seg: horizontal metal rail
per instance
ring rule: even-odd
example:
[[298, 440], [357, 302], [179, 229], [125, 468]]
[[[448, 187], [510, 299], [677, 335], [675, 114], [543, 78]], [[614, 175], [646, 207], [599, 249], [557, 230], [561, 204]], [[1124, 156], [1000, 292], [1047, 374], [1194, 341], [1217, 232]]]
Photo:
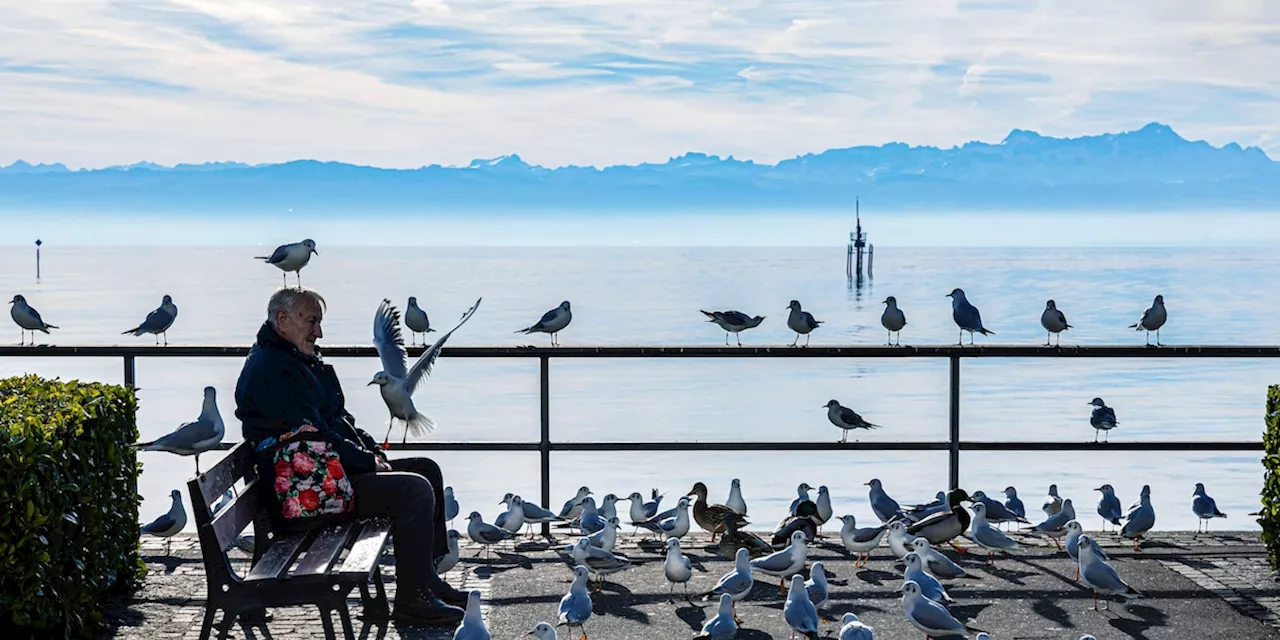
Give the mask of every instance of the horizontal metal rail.
[[[1262, 452], [1262, 441], [1124, 441], [1110, 442], [1006, 441], [962, 441], [960, 425], [960, 360], [973, 358], [1280, 358], [1280, 346], [1268, 345], [1249, 346], [1237, 345], [1154, 346], [1105, 345], [1095, 346], [983, 345], [858, 346], [801, 347], [777, 346], [747, 347], [609, 346], [593, 347], [444, 347], [440, 357], [483, 358], [538, 358], [540, 383], [540, 440], [536, 442], [420, 442], [390, 445], [390, 450], [477, 452], [539, 452], [542, 505], [550, 505], [550, 454], [554, 451], [668, 452], [675, 451], [947, 451], [951, 488], [959, 485], [960, 451], [1022, 452], [1027, 451], [1140, 451], [1144, 452], [1215, 451]], [[554, 358], [764, 358], [897, 358], [946, 359], [949, 364], [949, 439], [944, 442], [726, 442], [552, 442], [550, 422], [550, 360]], [[0, 346], [0, 357], [109, 357], [122, 359], [124, 384], [136, 388], [136, 358], [173, 358], [246, 357], [249, 346], [136, 346]], [[332, 346], [321, 348], [327, 358], [378, 357], [375, 348], [366, 346]], [[417, 357], [426, 347], [408, 347], [409, 356]], [[234, 443], [223, 443], [221, 448], [229, 449]]]
[[[1033, 345], [928, 345], [895, 347], [858, 345], [848, 346], [791, 347], [785, 346], [753, 347], [604, 346], [596, 347], [443, 347], [440, 357], [489, 358], [854, 358], [1031, 358], [1056, 357], [1115, 358], [1280, 358], [1280, 345], [1245, 346], [1239, 345], [1153, 346], [1110, 345], [1049, 347]], [[249, 351], [247, 346], [19, 346], [0, 346], [0, 357], [245, 357]], [[325, 357], [377, 357], [376, 350], [370, 346], [329, 346], [321, 348]], [[411, 356], [422, 354], [424, 347], [406, 347]]]

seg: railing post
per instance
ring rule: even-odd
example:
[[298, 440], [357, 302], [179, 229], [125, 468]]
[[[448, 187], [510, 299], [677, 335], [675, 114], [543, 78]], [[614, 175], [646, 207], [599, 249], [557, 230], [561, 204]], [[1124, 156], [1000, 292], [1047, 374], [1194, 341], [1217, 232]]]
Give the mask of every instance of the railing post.
[[[549, 378], [549, 357], [544, 355], [539, 357], [540, 365], [540, 439], [539, 446], [540, 456], [541, 500], [543, 507], [551, 511], [553, 506], [550, 502], [550, 454], [551, 450], [550, 433]], [[550, 523], [545, 521], [542, 525], [542, 533], [544, 537], [550, 537]]]
[[960, 425], [960, 357], [956, 355], [950, 356], [949, 391], [949, 416], [950, 420], [949, 437], [949, 479], [950, 489], [955, 489], [959, 487]]
[[125, 386], [131, 389], [136, 388], [136, 371], [135, 356], [126, 354], [123, 358], [123, 373]]

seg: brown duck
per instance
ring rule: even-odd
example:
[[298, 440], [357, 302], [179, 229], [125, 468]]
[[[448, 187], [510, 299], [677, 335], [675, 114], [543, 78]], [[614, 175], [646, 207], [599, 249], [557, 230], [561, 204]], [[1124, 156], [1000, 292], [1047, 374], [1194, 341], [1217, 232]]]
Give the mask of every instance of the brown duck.
[[728, 507], [720, 504], [709, 504], [707, 500], [708, 489], [704, 483], [698, 481], [687, 495], [697, 497], [692, 507], [692, 512], [695, 522], [702, 528], [712, 534], [711, 542], [714, 543], [716, 535], [725, 531], [724, 519], [726, 514], [737, 514]]
[[723, 520], [725, 530], [718, 544], [718, 550], [724, 558], [734, 558], [739, 547], [747, 549], [751, 558], [761, 557], [776, 551], [771, 545], [755, 534], [740, 530], [749, 523], [740, 515], [733, 513], [725, 516]]

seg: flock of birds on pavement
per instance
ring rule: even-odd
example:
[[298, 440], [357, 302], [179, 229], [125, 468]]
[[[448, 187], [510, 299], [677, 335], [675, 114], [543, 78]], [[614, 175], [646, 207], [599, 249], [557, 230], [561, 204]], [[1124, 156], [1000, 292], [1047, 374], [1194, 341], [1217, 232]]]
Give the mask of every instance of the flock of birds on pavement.
[[[301, 288], [300, 272], [318, 252], [314, 240], [305, 239], [300, 242], [281, 245], [269, 256], [255, 257], [282, 270], [283, 285], [287, 287], [287, 272], [294, 272]], [[952, 317], [959, 330], [959, 344], [963, 344], [964, 333], [968, 332], [973, 345], [973, 334], [995, 335], [984, 326], [979, 309], [970, 302], [962, 289], [956, 288], [946, 296], [952, 298]], [[153, 311], [137, 326], [122, 333], [137, 336], [148, 334], [156, 336], [158, 345], [162, 335], [167, 346], [167, 332], [177, 318], [177, 308], [170, 295], [164, 295], [161, 305]], [[20, 346], [26, 344], [26, 335], [29, 331], [34, 346], [36, 330], [48, 334], [59, 326], [47, 323], [22, 294], [16, 294], [11, 300], [11, 318], [23, 330]], [[749, 315], [737, 310], [713, 311], [700, 310], [706, 317], [725, 331], [725, 345], [731, 333], [742, 347], [740, 332], [760, 326], [766, 317]], [[558, 334], [569, 325], [572, 319], [570, 301], [565, 301], [544, 314], [538, 322], [515, 332], [524, 334], [549, 333], [551, 346], [559, 346]], [[797, 334], [791, 346], [798, 346], [799, 337], [803, 335], [807, 347], [813, 331], [825, 322], [803, 310], [799, 301], [793, 299], [788, 306], [787, 326]], [[1162, 295], [1156, 295], [1153, 302], [1129, 328], [1146, 332], [1149, 347], [1151, 331], [1156, 333], [1156, 346], [1160, 346], [1159, 333], [1168, 318]], [[900, 345], [901, 330], [907, 326], [906, 316], [892, 295], [882, 301], [885, 306], [880, 323], [887, 332], [889, 346]], [[1053, 300], [1048, 300], [1039, 320], [1047, 335], [1045, 346], [1049, 346], [1055, 337], [1059, 347], [1061, 333], [1073, 327]], [[411, 296], [404, 319], [414, 338], [432, 331], [427, 314], [418, 306], [416, 298]], [[898, 342], [892, 341], [896, 333]]]
[[[778, 580], [780, 595], [785, 592], [784, 617], [795, 637], [818, 638], [820, 614], [830, 603], [831, 590], [822, 561], [808, 563], [808, 551], [834, 516], [829, 489], [801, 483], [788, 511], [766, 538], [746, 530], [748, 510], [740, 479], [733, 479], [725, 504], [710, 504], [707, 485], [698, 481], [671, 509], [660, 511], [663, 495], [653, 488], [648, 498], [636, 491], [623, 498], [610, 492], [597, 504], [591, 489], [583, 485], [556, 513], [508, 492], [499, 503], [507, 508], [490, 524], [475, 510], [467, 516], [466, 536], [488, 557], [492, 547], [515, 542], [525, 528], [533, 539], [535, 525], [554, 524], [577, 538], [558, 552], [573, 574], [572, 584], [559, 603], [557, 623], [540, 622], [528, 633], [541, 640], [556, 640], [556, 627], [576, 628], [584, 639], [593, 611], [591, 592], [603, 590], [605, 578], [652, 560], [629, 557], [615, 550], [619, 531], [625, 524], [656, 535], [664, 547], [663, 574], [670, 585], [668, 601], [673, 602], [677, 586], [691, 602], [692, 563], [680, 548], [695, 526], [710, 534], [710, 541], [721, 557], [734, 559], [734, 567], [709, 588], [697, 590], [702, 600], [718, 599], [718, 610], [693, 638], [731, 640], [744, 622], [736, 613], [736, 604], [752, 593], [758, 575]], [[938, 550], [943, 544], [968, 554], [958, 543], [962, 537], [981, 549], [988, 565], [996, 554], [1008, 554], [1021, 546], [999, 527], [1018, 527], [1024, 535], [1047, 536], [1077, 564], [1079, 580], [1094, 593], [1094, 611], [1100, 596], [1127, 600], [1143, 596], [1121, 578], [1094, 536], [1085, 532], [1071, 498], [1060, 496], [1056, 485], [1050, 485], [1041, 505], [1045, 520], [1033, 525], [1014, 486], [1003, 489], [1004, 501], [959, 488], [937, 494], [935, 501], [904, 507], [887, 493], [879, 478], [867, 482], [869, 504], [879, 523], [861, 528], [853, 514], [838, 517], [840, 545], [863, 567], [883, 542], [902, 565], [901, 604], [906, 621], [929, 637], [987, 638], [986, 632], [957, 620], [947, 609], [955, 602], [942, 581], [966, 577], [966, 570]], [[1104, 530], [1111, 524], [1141, 552], [1140, 542], [1156, 523], [1150, 488], [1144, 485], [1138, 500], [1125, 512], [1111, 485], [1102, 484], [1096, 506]], [[173, 490], [171, 510], [142, 528], [142, 533], [167, 538], [181, 531], [187, 520], [179, 491]], [[455, 640], [490, 640], [489, 633], [480, 614], [480, 591], [471, 591], [465, 616], [453, 636]], [[1205, 526], [1214, 518], [1225, 518], [1201, 483], [1196, 483], [1190, 509]], [[873, 639], [873, 629], [848, 612], [842, 618], [839, 640]], [[459, 531], [448, 530], [449, 553], [438, 560], [437, 571], [443, 575], [460, 563]], [[452, 487], [445, 487], [445, 518], [451, 523], [462, 513]], [[230, 489], [215, 513], [233, 496]], [[622, 501], [630, 502], [626, 512], [619, 509]]]

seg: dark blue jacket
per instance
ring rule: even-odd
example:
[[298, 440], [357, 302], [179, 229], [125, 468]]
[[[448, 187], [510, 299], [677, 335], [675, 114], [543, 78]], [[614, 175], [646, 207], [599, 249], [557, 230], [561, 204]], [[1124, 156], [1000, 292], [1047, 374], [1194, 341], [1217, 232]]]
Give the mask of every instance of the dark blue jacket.
[[354, 418], [345, 408], [345, 399], [333, 367], [322, 362], [318, 346], [314, 357], [306, 355], [282, 337], [269, 324], [263, 323], [242, 369], [235, 392], [236, 408], [235, 415], [242, 423], [243, 437], [255, 446], [267, 437], [276, 437], [297, 427], [306, 422], [311, 424], [331, 442], [335, 444], [345, 470], [350, 474], [373, 472], [377, 469], [376, 457], [382, 456], [376, 441], [367, 433], [355, 427]]

